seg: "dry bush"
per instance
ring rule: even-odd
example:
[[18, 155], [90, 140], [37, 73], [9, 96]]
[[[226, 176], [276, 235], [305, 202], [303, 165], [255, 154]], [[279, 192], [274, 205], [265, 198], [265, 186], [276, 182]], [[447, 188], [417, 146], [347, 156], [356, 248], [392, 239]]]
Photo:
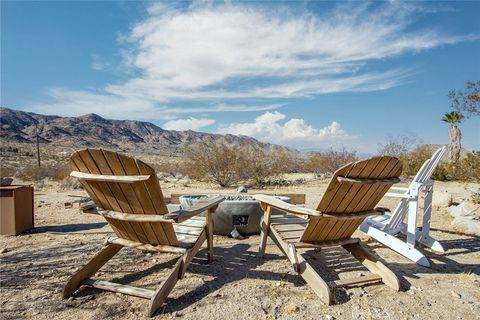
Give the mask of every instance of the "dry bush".
[[344, 165], [357, 160], [356, 151], [352, 150], [347, 150], [344, 146], [342, 149], [338, 150], [329, 149], [328, 151], [324, 152], [317, 152], [310, 154], [309, 158], [306, 163], [306, 168], [309, 172], [313, 172], [318, 175], [324, 174], [325, 175], [331, 175], [337, 170]]
[[15, 175], [16, 171], [15, 169], [9, 166], [3, 166], [3, 163], [0, 167], [0, 176], [3, 177], [13, 177]]
[[480, 152], [473, 151], [473, 152], [466, 155], [466, 157], [459, 161], [455, 169], [453, 178], [457, 180], [473, 182], [480, 182]]
[[188, 148], [185, 152], [186, 159], [185, 168], [189, 175], [194, 179], [201, 180], [211, 181], [216, 183], [223, 187], [232, 186], [239, 182], [241, 178], [237, 173], [237, 169], [240, 164], [240, 154], [238, 146], [230, 146], [222, 143], [206, 142], [199, 142]]
[[[480, 182], [480, 152], [477, 152], [473, 152], [468, 154], [462, 159], [455, 164], [449, 163], [440, 163], [437, 167], [432, 176], [432, 180], [445, 181], [456, 180], [472, 182]], [[426, 145], [421, 145], [412, 151], [407, 153], [401, 157], [403, 164], [403, 170], [402, 175], [406, 177], [412, 177], [417, 173], [425, 161], [427, 161], [432, 155], [436, 148], [436, 146]]]
[[417, 143], [416, 137], [411, 135], [403, 135], [396, 137], [391, 136], [387, 136], [386, 142], [382, 144], [382, 143], [379, 144], [378, 153], [381, 155], [391, 156], [401, 158], [411, 150], [412, 150]]
[[[431, 158], [432, 154], [436, 151], [436, 147], [429, 145], [421, 145], [414, 149], [414, 150], [399, 156], [403, 163], [403, 168], [402, 175], [408, 177], [416, 175], [416, 174], [424, 163], [426, 161]], [[440, 168], [438, 173], [437, 171], [437, 175], [442, 175], [439, 173], [441, 170]]]
[[17, 171], [16, 176], [17, 177], [25, 181], [31, 181], [38, 182], [43, 180], [46, 178], [50, 179], [54, 181], [60, 181], [64, 179], [69, 175], [70, 171], [67, 164], [55, 164], [57, 165], [42, 166], [40, 167], [36, 166], [32, 166], [26, 167], [21, 170]]
[[240, 156], [238, 166], [236, 169], [241, 181], [247, 182], [251, 185], [262, 187], [273, 178], [277, 177], [286, 171], [289, 164], [286, 152], [280, 151], [269, 151], [257, 150], [248, 144], [246, 144], [239, 147]]
[[74, 190], [83, 189], [83, 187], [79, 180], [79, 179], [68, 176], [67, 177], [60, 181], [59, 185], [60, 189], [65, 190]]
[[189, 176], [195, 179], [210, 181], [218, 184], [223, 187], [238, 185], [241, 182], [250, 186], [257, 186], [261, 187], [267, 184], [272, 178], [276, 177], [290, 168], [294, 160], [286, 151], [267, 151], [255, 149], [251, 144], [232, 145], [216, 142], [200, 142], [192, 146], [185, 151], [186, 159], [185, 166], [185, 170]]

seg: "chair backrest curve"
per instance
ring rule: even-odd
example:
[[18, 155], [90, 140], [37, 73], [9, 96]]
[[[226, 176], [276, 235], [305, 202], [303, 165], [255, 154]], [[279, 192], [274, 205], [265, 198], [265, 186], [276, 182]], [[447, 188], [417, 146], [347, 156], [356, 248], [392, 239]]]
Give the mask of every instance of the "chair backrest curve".
[[415, 182], [423, 183], [430, 179], [433, 173], [440, 162], [446, 150], [446, 146], [443, 146], [435, 151], [430, 159], [429, 159], [423, 164], [421, 168], [417, 173], [413, 180]]
[[387, 156], [381, 156], [348, 164], [336, 171], [331, 179], [329, 184], [317, 208], [318, 211], [329, 213], [348, 213], [372, 210], [377, 204], [393, 183], [354, 184], [346, 182], [339, 182], [338, 177], [358, 179], [379, 179], [398, 178], [402, 171], [402, 166], [401, 162], [398, 158]]
[[106, 210], [112, 210], [118, 212], [138, 214], [164, 214], [168, 212], [159, 183], [153, 168], [141, 161], [134, 158], [113, 151], [98, 149], [84, 149], [71, 154], [69, 165], [71, 170], [94, 174], [123, 176], [134, 175], [149, 175], [150, 177], [147, 181], [130, 184], [115, 182], [83, 181], [86, 190], [97, 205]]
[[[147, 180], [139, 181], [132, 183], [124, 182], [98, 181], [86, 179], [79, 179], [89, 195], [98, 207], [112, 211], [131, 214], [164, 214], [168, 212], [159, 183], [153, 168], [139, 160], [113, 151], [98, 149], [85, 149], [72, 153], [69, 164], [71, 170], [98, 175], [133, 176], [150, 176]], [[125, 221], [105, 216], [105, 218], [117, 236], [130, 241], [155, 245], [179, 245], [171, 222], [147, 222]]]
[[360, 215], [355, 218], [355, 213], [373, 210], [380, 200], [400, 175], [402, 170], [402, 166], [401, 161], [397, 158], [387, 156], [383, 156], [355, 162], [346, 165], [335, 172], [317, 208], [317, 210], [330, 215], [342, 214], [341, 218], [331, 218], [327, 216], [315, 217], [310, 217], [309, 222], [303, 233], [300, 241], [307, 242], [318, 242], [344, 239], [349, 238], [366, 217]]

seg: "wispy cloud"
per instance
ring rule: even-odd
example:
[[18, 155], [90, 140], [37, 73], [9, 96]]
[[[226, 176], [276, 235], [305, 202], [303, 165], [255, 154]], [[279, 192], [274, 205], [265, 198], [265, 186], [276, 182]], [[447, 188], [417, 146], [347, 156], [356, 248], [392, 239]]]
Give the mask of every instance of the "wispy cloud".
[[[390, 59], [409, 53], [414, 53], [444, 45], [472, 39], [471, 37], [445, 35], [431, 28], [419, 29], [414, 26], [414, 16], [419, 7], [396, 2], [372, 5], [343, 3], [327, 12], [316, 13], [287, 6], [265, 6], [253, 3], [231, 4], [217, 4], [194, 2], [191, 6], [157, 4], [149, 5], [147, 17], [135, 25], [128, 34], [122, 36], [124, 67], [135, 70], [125, 82], [107, 85], [99, 90], [73, 90], [59, 87], [50, 91], [51, 102], [34, 104], [31, 110], [62, 114], [75, 114], [94, 112], [114, 118], [171, 119], [187, 113], [231, 112], [246, 112], [272, 110], [286, 103], [293, 97], [309, 97], [325, 93], [385, 90], [405, 83], [415, 70], [399, 67], [387, 69], [370, 66], [373, 61]], [[93, 55], [93, 68], [105, 69], [104, 61]], [[190, 107], [194, 101], [199, 107]]]
[[212, 125], [216, 122], [214, 119], [204, 118], [196, 118], [190, 117], [192, 118], [183, 119], [171, 120], [165, 123], [163, 127], [168, 130], [175, 130], [180, 131], [191, 130], [198, 131], [202, 128]]
[[276, 111], [273, 112], [266, 112], [258, 117], [253, 122], [239, 123], [234, 123], [220, 126], [217, 132], [224, 134], [228, 133], [232, 134], [252, 136], [260, 140], [275, 143], [279, 143], [296, 147], [324, 147], [331, 146], [334, 140], [336, 145], [341, 145], [356, 138], [343, 130], [338, 122], [334, 121], [326, 127], [322, 128], [316, 128], [311, 125], [306, 123], [305, 119], [294, 118], [286, 120], [286, 115]]

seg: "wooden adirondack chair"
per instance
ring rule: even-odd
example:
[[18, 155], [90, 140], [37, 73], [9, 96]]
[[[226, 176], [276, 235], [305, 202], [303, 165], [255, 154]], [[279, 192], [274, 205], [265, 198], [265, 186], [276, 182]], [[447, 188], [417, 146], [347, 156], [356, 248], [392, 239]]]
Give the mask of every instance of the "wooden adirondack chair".
[[[115, 152], [98, 149], [85, 149], [72, 154], [69, 165], [72, 170], [71, 176], [78, 178], [89, 195], [99, 208], [98, 213], [105, 218], [117, 236], [107, 237], [104, 248], [70, 278], [63, 291], [63, 297], [67, 298], [83, 285], [149, 299], [150, 303], [148, 315], [152, 316], [165, 300], [177, 281], [182, 278], [188, 265], [206, 240], [208, 249], [208, 260], [213, 261], [213, 228], [212, 215], [219, 203], [224, 200], [222, 196], [215, 197], [199, 203], [195, 206], [188, 209], [169, 213], [154, 169], [143, 162]], [[90, 278], [123, 247], [130, 247], [153, 252], [178, 253], [180, 256], [174, 267], [156, 290], [139, 288]], [[205, 218], [197, 215], [206, 211]]]
[[[359, 239], [351, 237], [353, 233], [367, 216], [384, 214], [384, 209], [374, 208], [392, 184], [398, 182], [402, 169], [402, 164], [397, 158], [385, 156], [356, 162], [348, 164], [336, 171], [329, 184], [316, 210], [296, 206], [289, 204], [270, 196], [262, 195], [253, 196], [261, 202], [264, 213], [259, 253], [262, 257], [266, 247], [267, 235], [278, 246], [291, 262], [294, 269], [311, 287], [322, 300], [329, 305], [332, 301], [332, 294], [330, 286], [341, 287], [376, 282], [383, 282], [395, 290], [399, 290], [399, 281], [395, 274], [379, 261], [361, 244]], [[300, 250], [306, 249], [317, 249], [333, 246], [341, 246], [348, 251], [374, 274], [355, 278], [337, 280], [329, 286], [307, 261]], [[277, 208], [285, 212], [285, 215], [271, 215], [272, 208]]]
[[[436, 240], [430, 236], [430, 225], [432, 209], [433, 185], [433, 181], [430, 179], [446, 150], [445, 146], [436, 150], [430, 159], [427, 160], [422, 166], [408, 188], [396, 187], [392, 187], [389, 191], [395, 191], [384, 194], [388, 197], [395, 197], [401, 199], [393, 213], [367, 219], [359, 226], [360, 230], [413, 261], [423, 266], [427, 267], [431, 266], [429, 262], [422, 252], [415, 248], [416, 241], [438, 252], [445, 252], [443, 246]], [[424, 192], [422, 227], [417, 227], [418, 205], [419, 197]], [[396, 236], [401, 233], [406, 234], [406, 241], [402, 240]], [[403, 222], [407, 217], [407, 223]]]

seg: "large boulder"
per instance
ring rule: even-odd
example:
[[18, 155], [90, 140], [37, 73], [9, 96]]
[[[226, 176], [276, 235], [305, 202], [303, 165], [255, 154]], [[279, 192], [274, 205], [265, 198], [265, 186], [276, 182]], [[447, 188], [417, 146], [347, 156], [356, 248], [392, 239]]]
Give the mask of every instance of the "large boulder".
[[480, 237], [480, 204], [475, 204], [470, 201], [463, 201], [458, 205], [450, 208], [450, 213], [454, 219], [452, 225], [457, 229], [467, 234], [472, 234]]

